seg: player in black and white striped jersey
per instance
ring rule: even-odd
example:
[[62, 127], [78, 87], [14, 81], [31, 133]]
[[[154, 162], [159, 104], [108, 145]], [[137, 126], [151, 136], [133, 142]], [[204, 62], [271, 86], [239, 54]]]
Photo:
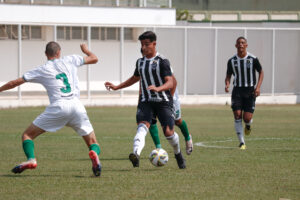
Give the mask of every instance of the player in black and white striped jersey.
[[182, 169], [186, 168], [185, 161], [180, 149], [179, 136], [174, 130], [174, 126], [173, 99], [170, 91], [173, 86], [173, 79], [169, 61], [158, 53], [156, 50], [156, 36], [154, 32], [150, 31], [147, 31], [142, 34], [139, 37], [143, 54], [144, 54], [143, 58], [139, 58], [136, 63], [136, 68], [134, 74], [128, 79], [118, 85], [115, 85], [110, 82], [105, 82], [105, 87], [109, 90], [116, 90], [128, 87], [132, 85], [140, 80], [141, 92], [136, 115], [136, 119], [138, 126], [135, 138], [134, 137], [133, 152], [128, 156], [134, 167], [139, 167], [139, 161], [141, 152], [145, 144], [145, 138], [153, 118], [157, 116], [163, 129], [164, 134], [173, 148], [176, 160], [179, 168]]
[[[245, 126], [245, 135], [249, 135], [251, 131], [251, 125], [252, 121], [253, 113], [255, 109], [255, 103], [256, 97], [260, 95], [260, 88], [263, 80], [264, 74], [260, 63], [257, 57], [247, 52], [248, 42], [247, 44], [247, 39], [243, 37], [239, 37], [236, 41], [235, 47], [237, 48], [237, 54], [232, 57], [228, 60], [227, 67], [227, 72], [225, 80], [225, 91], [229, 93], [229, 87], [232, 74], [234, 78], [233, 83], [234, 87], [232, 93], [232, 99], [231, 97], [232, 104], [231, 106], [234, 114], [235, 122], [235, 128], [238, 138], [240, 142], [239, 149], [246, 149], [243, 133], [242, 119], [244, 120]], [[258, 81], [256, 81], [256, 71], [259, 75]]]

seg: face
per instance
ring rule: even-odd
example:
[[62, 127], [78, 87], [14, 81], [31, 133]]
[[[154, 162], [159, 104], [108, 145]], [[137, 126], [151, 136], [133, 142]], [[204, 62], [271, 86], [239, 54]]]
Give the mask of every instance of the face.
[[143, 55], [147, 57], [148, 58], [150, 58], [154, 56], [156, 52], [156, 41], [151, 42], [149, 39], [144, 39], [146, 40], [141, 40], [141, 49], [143, 53]]
[[242, 39], [237, 40], [236, 43], [235, 47], [237, 48], [238, 52], [245, 52], [248, 45], [246, 40], [241, 38]]

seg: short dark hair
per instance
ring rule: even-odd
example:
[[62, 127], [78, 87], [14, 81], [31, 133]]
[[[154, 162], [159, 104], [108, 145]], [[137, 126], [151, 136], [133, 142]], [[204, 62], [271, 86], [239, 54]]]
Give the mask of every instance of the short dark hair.
[[241, 39], [245, 40], [247, 43], [247, 39], [245, 37], [241, 36], [237, 38], [236, 42], [237, 42]]
[[153, 32], [151, 31], [148, 31], [144, 32], [144, 33], [140, 35], [138, 39], [141, 41], [142, 40], [149, 39], [151, 42], [156, 41], [156, 34]]
[[61, 48], [59, 44], [56, 42], [52, 41], [50, 42], [46, 45], [46, 49], [45, 51], [46, 55], [50, 56], [51, 57], [55, 56], [57, 53], [57, 52], [61, 50]]

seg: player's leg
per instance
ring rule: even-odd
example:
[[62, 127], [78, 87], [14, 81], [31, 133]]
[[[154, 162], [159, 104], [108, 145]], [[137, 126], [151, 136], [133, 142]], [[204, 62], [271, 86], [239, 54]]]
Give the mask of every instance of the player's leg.
[[193, 144], [191, 136], [189, 132], [188, 127], [185, 121], [181, 117], [181, 108], [180, 103], [178, 99], [175, 99], [173, 105], [174, 105], [175, 115], [175, 124], [180, 128], [181, 132], [183, 135], [185, 139], [186, 145], [186, 151], [187, 155], [190, 155], [192, 152], [193, 148]]
[[22, 144], [24, 152], [28, 160], [14, 167], [12, 170], [13, 173], [22, 173], [24, 170], [29, 169], [35, 169], [37, 166], [36, 157], [35, 159], [34, 150], [34, 143], [33, 141], [36, 137], [45, 132], [44, 130], [36, 126], [32, 123], [24, 132], [22, 136]]
[[89, 149], [89, 156], [92, 162], [92, 170], [95, 176], [100, 176], [102, 167], [100, 162], [99, 157], [101, 151], [95, 135], [93, 127], [90, 121], [85, 108], [81, 102], [77, 99], [68, 102], [70, 107], [71, 112], [68, 118], [69, 122], [65, 125], [72, 127], [80, 137], [81, 135], [83, 139], [87, 145]]
[[64, 114], [62, 111], [61, 107], [57, 104], [51, 104], [46, 108], [44, 112], [37, 117], [33, 122], [25, 131], [22, 136], [23, 146], [24, 151], [28, 159], [29, 160], [17, 166], [12, 170], [15, 173], [20, 173], [26, 169], [31, 169], [36, 167], [37, 166], [35, 157], [34, 156], [34, 144], [33, 139], [37, 137], [39, 135], [45, 132], [45, 131], [54, 132], [61, 128], [66, 124], [66, 120], [64, 118]]
[[239, 140], [239, 145], [240, 149], [244, 149], [246, 148], [245, 143], [243, 132], [242, 117], [242, 111], [240, 110], [235, 110], [234, 112], [233, 110], [235, 120], [234, 123], [236, 133]]
[[159, 136], [157, 124], [156, 125], [157, 120], [153, 118], [149, 130], [151, 136], [156, 148], [161, 148], [161, 145]]
[[234, 125], [237, 136], [239, 140], [239, 145], [240, 149], [244, 149], [246, 148], [245, 143], [243, 132], [242, 117], [242, 102], [241, 93], [239, 89], [238, 88], [234, 88], [232, 94], [232, 99], [231, 97], [232, 104], [233, 105], [231, 105], [234, 116]]
[[145, 145], [145, 138], [146, 136], [152, 120], [153, 114], [150, 104], [146, 102], [139, 102], [137, 109], [136, 117], [136, 121], [138, 125], [137, 129], [136, 134], [133, 141], [133, 152], [129, 154], [129, 159], [132, 163], [134, 168], [135, 167], [139, 167], [139, 161], [141, 153]]
[[175, 124], [174, 120], [172, 106], [174, 105], [167, 103], [169, 102], [164, 102], [162, 103], [156, 103], [155, 106], [155, 111], [162, 126], [164, 134], [167, 139], [169, 143], [173, 148], [173, 149], [177, 163], [179, 168], [182, 169], [186, 168], [185, 160], [180, 149], [180, 145], [179, 138], [178, 134], [174, 131], [174, 124]]
[[246, 135], [250, 135], [251, 131], [251, 125], [253, 121], [253, 115], [255, 108], [255, 103], [256, 99], [254, 95], [254, 88], [249, 88], [249, 89], [246, 94], [244, 100], [244, 111], [243, 118], [245, 125], [245, 130], [244, 128], [245, 134]]
[[186, 124], [185, 120], [182, 120], [181, 118], [177, 120], [175, 120], [175, 124], [179, 127], [185, 139], [186, 145], [186, 154], [189, 155], [191, 154], [193, 150], [193, 146], [192, 137], [188, 130], [187, 124]]
[[100, 151], [101, 153], [100, 147], [97, 141], [94, 131], [93, 130], [90, 134], [83, 136], [82, 136], [90, 151], [89, 152], [89, 156], [92, 162], [92, 170], [95, 176], [100, 176], [101, 174], [101, 169], [102, 167], [99, 159]]
[[253, 118], [253, 113], [249, 112], [244, 112], [243, 117], [245, 124], [245, 130], [244, 128], [245, 135], [250, 135], [251, 131], [251, 125], [253, 121], [252, 116]]

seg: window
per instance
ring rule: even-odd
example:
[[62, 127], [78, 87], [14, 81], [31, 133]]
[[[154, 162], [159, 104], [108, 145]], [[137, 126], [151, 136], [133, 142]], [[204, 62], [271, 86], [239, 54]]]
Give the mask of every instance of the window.
[[82, 39], [83, 37], [82, 28], [80, 27], [72, 27], [72, 39]]
[[10, 3], [23, 4], [30, 4], [30, 0], [4, 0], [5, 3]]
[[42, 31], [41, 27], [37, 26], [31, 26], [31, 38], [34, 39], [38, 39], [42, 38]]
[[115, 40], [119, 39], [118, 35], [119, 36], [118, 30], [120, 29], [114, 28], [106, 28], [106, 39], [109, 40]]
[[133, 40], [134, 39], [133, 36], [133, 28], [124, 28], [124, 40]]
[[99, 27], [92, 27], [91, 30], [91, 39], [94, 40], [99, 40], [100, 38], [100, 34]]
[[59, 26], [58, 28], [57, 26], [57, 38], [60, 40], [87, 40], [87, 28], [85, 27], [63, 27]]
[[[68, 27], [58, 26], [57, 29], [57, 38], [60, 40], [87, 40], [87, 27]], [[120, 28], [110, 27], [91, 27], [91, 39], [94, 40], [120, 40]], [[124, 31], [124, 39], [127, 40], [133, 40], [134, 38], [134, 29], [132, 28], [125, 28]]]
[[60, 4], [60, 0], [34, 0], [33, 2], [34, 4], [49, 5], [59, 5]]
[[[22, 26], [22, 30], [21, 31], [23, 40], [36, 40], [34, 39], [40, 40], [43, 38], [42, 31], [42, 27], [40, 26]], [[14, 40], [18, 39], [18, 25], [0, 25], [0, 39], [10, 39]]]

